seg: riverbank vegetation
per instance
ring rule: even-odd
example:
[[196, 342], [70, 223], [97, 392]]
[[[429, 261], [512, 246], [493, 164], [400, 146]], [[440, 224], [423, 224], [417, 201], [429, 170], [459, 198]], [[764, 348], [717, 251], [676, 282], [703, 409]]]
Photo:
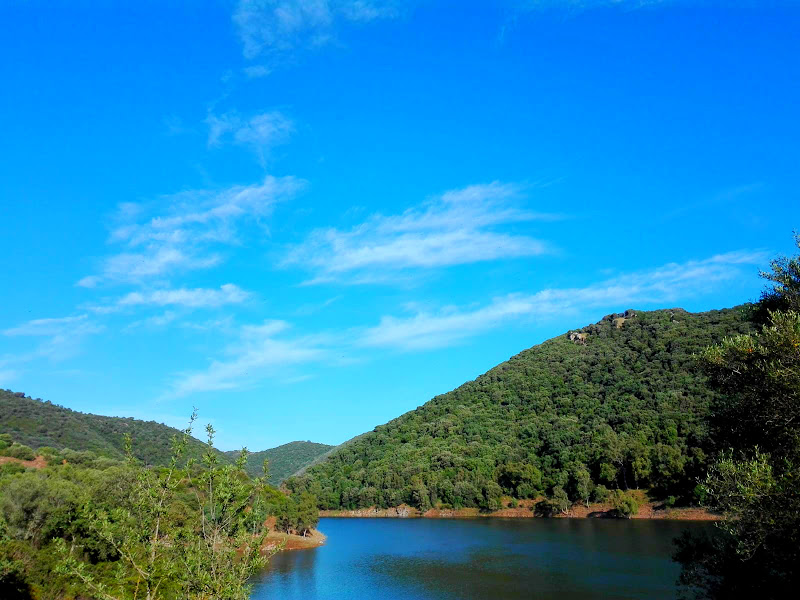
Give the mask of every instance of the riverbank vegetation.
[[[95, 598], [106, 600], [215, 598], [246, 599], [249, 594], [248, 579], [280, 545], [268, 542], [267, 519], [277, 520], [279, 531], [304, 534], [317, 524], [316, 501], [305, 497], [290, 498], [268, 485], [266, 464], [261, 478], [252, 479], [246, 474], [247, 453], [244, 449], [233, 462], [221, 462], [213, 444], [214, 429], [207, 427], [208, 442], [199, 461], [187, 456], [191, 427], [173, 438], [170, 462], [164, 467], [147, 467], [134, 457], [131, 437], [123, 439], [126, 460], [116, 460], [89, 452], [60, 451], [49, 448], [39, 449], [40, 468], [28, 468], [20, 459], [12, 458], [0, 466], [0, 597], [7, 599], [42, 599]], [[6, 446], [2, 452], [20, 454], [4, 435], [0, 444]]]

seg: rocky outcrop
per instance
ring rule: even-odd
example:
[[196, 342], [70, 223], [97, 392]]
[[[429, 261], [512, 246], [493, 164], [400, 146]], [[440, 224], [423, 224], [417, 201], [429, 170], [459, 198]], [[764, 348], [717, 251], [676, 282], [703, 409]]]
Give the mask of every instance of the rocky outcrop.
[[568, 335], [569, 340], [579, 344], [585, 345], [586, 341], [586, 334], [579, 332], [570, 332]]

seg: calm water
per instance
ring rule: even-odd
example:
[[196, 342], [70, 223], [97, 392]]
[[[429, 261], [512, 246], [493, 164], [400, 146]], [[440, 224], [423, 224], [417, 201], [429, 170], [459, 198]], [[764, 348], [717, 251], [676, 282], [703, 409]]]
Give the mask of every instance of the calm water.
[[397, 519], [322, 519], [319, 528], [329, 537], [326, 545], [317, 549], [282, 553], [273, 558], [268, 568], [257, 580], [252, 600], [276, 599], [287, 600], [331, 600], [385, 598], [400, 600], [461, 599], [556, 599], [560, 600], [619, 599], [674, 599], [678, 567], [670, 561], [671, 540], [686, 528], [710, 527], [703, 523], [574, 519], [477, 519], [473, 520]]

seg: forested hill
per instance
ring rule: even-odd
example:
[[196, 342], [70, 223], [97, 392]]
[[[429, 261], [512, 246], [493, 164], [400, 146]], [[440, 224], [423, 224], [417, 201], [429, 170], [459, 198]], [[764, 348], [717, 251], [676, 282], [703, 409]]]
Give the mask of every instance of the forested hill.
[[[132, 449], [135, 456], [146, 464], [163, 465], [167, 464], [171, 455], [171, 439], [180, 433], [177, 429], [152, 421], [143, 421], [131, 418], [111, 417], [79, 412], [45, 401], [28, 397], [22, 393], [9, 390], [0, 390], [0, 433], [9, 433], [14, 441], [35, 448], [46, 446], [60, 450], [66, 448], [77, 451], [90, 451], [102, 456], [119, 459], [124, 457], [124, 433], [130, 433], [132, 437]], [[206, 444], [192, 437], [186, 454], [193, 457], [200, 457]], [[224, 453], [219, 453], [223, 460], [228, 460]]]
[[[45, 446], [61, 450], [67, 448], [76, 451], [90, 451], [102, 456], [119, 459], [124, 457], [124, 433], [131, 433], [133, 454], [146, 464], [167, 465], [170, 459], [172, 437], [181, 433], [177, 429], [152, 421], [143, 421], [131, 418], [110, 417], [78, 412], [10, 390], [0, 390], [0, 433], [10, 434], [13, 440], [36, 449]], [[292, 442], [279, 447], [249, 454], [247, 469], [252, 476], [260, 476], [264, 457], [270, 460], [271, 482], [276, 485], [333, 447], [309, 442]], [[202, 441], [191, 437], [187, 455], [199, 459], [206, 447]], [[238, 451], [217, 453], [223, 463], [232, 462], [238, 455]]]
[[565, 334], [520, 353], [481, 376], [370, 432], [332, 452], [325, 460], [286, 482], [293, 491], [309, 490], [319, 498], [320, 508], [348, 508], [410, 504], [423, 509], [436, 504], [496, 508], [502, 493], [523, 499], [543, 493], [578, 500], [591, 495], [601, 498], [607, 488], [645, 487], [688, 499], [704, 467], [709, 443], [707, 417], [713, 396], [692, 355], [727, 336], [752, 330], [743, 307], [695, 314], [676, 309], [610, 315], [595, 324]]
[[[277, 486], [287, 478], [312, 462], [320, 456], [331, 450], [334, 446], [306, 441], [295, 441], [270, 449], [252, 453], [248, 456], [247, 471], [252, 477], [262, 476], [262, 465], [265, 458], [269, 461], [270, 484]], [[235, 458], [238, 452], [227, 452], [228, 457]]]

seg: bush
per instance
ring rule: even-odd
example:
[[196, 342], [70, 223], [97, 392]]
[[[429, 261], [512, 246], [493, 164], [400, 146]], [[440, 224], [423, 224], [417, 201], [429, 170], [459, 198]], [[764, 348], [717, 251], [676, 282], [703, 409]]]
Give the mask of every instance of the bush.
[[4, 455], [22, 460], [32, 460], [36, 457], [33, 449], [28, 446], [14, 443], [4, 451]]
[[5, 464], [0, 465], [0, 480], [4, 477], [24, 472], [27, 470], [23, 465], [15, 462], [10, 462]]
[[626, 492], [622, 492], [621, 490], [616, 490], [612, 496], [612, 505], [619, 515], [628, 518], [637, 513], [639, 508], [639, 501], [630, 491]]
[[594, 502], [601, 503], [606, 502], [609, 497], [609, 490], [603, 484], [598, 484], [594, 489], [592, 495]]

